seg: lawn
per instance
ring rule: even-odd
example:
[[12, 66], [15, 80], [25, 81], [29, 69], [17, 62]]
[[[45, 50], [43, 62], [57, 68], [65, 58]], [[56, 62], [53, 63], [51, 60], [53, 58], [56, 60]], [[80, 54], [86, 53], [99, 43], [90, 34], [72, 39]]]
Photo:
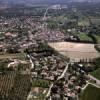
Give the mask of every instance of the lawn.
[[0, 32], [0, 38], [4, 37], [4, 33], [2, 32]]
[[32, 86], [35, 87], [39, 87], [48, 88], [50, 85], [50, 81], [42, 79], [38, 79], [34, 78], [32, 81]]
[[91, 85], [89, 85], [84, 91], [81, 96], [81, 100], [100, 100], [100, 89], [97, 88]]
[[95, 62], [95, 66], [93, 67], [97, 68], [97, 69], [90, 73], [90, 74], [99, 79], [100, 79], [100, 58], [97, 58]]
[[99, 44], [100, 42], [100, 35], [94, 35], [94, 36], [96, 39]]
[[81, 41], [92, 41], [92, 40], [86, 33], [80, 32], [78, 35]]
[[91, 75], [92, 75], [98, 79], [100, 80], [100, 68], [91, 73]]

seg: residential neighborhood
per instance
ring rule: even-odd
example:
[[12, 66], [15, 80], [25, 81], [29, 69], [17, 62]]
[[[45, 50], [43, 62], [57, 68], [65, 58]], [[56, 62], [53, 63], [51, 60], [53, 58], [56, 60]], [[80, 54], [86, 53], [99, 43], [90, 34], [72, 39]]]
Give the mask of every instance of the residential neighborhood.
[[21, 0], [17, 2], [14, 0], [4, 0], [6, 1], [1, 0], [0, 3], [0, 100], [99, 100], [100, 98], [100, 5], [99, 7], [100, 2], [96, 1], [78, 1], [74, 0], [68, 1], [62, 0], [49, 0], [45, 1], [45, 0], [41, 1], [37, 0], [37, 1], [33, 0], [25, 1]]

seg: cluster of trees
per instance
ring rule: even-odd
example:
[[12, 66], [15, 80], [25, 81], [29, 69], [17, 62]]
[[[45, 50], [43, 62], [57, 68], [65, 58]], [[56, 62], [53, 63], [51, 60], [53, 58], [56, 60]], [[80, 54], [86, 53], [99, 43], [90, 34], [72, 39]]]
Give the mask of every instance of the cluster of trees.
[[100, 52], [100, 46], [99, 45], [95, 45], [95, 49], [99, 52]]

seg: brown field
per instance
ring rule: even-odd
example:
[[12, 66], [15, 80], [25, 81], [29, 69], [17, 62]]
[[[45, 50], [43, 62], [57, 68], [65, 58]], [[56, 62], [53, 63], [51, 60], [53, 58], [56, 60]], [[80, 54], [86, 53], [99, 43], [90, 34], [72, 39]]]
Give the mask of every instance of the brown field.
[[100, 18], [92, 18], [90, 19], [93, 24], [100, 25]]
[[8, 58], [14, 58], [25, 59], [25, 54], [24, 53], [20, 53], [10, 54], [4, 54], [0, 53], [0, 59], [8, 59], [6, 58], [10, 59]]
[[81, 59], [92, 59], [100, 56], [98, 52], [95, 50], [94, 45], [95, 44], [88, 44], [78, 43], [64, 42], [55, 42], [53, 43], [49, 43], [49, 47], [50, 46], [62, 54], [68, 57], [72, 60], [75, 61], [79, 61]]

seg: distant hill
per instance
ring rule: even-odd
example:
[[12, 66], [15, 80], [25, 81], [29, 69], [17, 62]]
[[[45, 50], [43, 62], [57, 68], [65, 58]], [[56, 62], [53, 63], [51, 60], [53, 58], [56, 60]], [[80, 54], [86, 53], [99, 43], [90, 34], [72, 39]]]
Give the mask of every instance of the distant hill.
[[56, 3], [61, 4], [65, 4], [69, 2], [82, 2], [86, 1], [87, 3], [87, 1], [94, 2], [99, 2], [100, 0], [0, 0], [0, 5], [11, 5], [15, 4], [13, 5], [18, 4], [22, 4], [26, 5], [30, 4], [34, 5], [32, 4], [58, 4]]
[[27, 4], [25, 3], [31, 4], [29, 3], [36, 4], [41, 4], [54, 3], [65, 3], [69, 0], [0, 0], [0, 2], [4, 3], [8, 4], [6, 3], [12, 4], [10, 3], [15, 4]]

